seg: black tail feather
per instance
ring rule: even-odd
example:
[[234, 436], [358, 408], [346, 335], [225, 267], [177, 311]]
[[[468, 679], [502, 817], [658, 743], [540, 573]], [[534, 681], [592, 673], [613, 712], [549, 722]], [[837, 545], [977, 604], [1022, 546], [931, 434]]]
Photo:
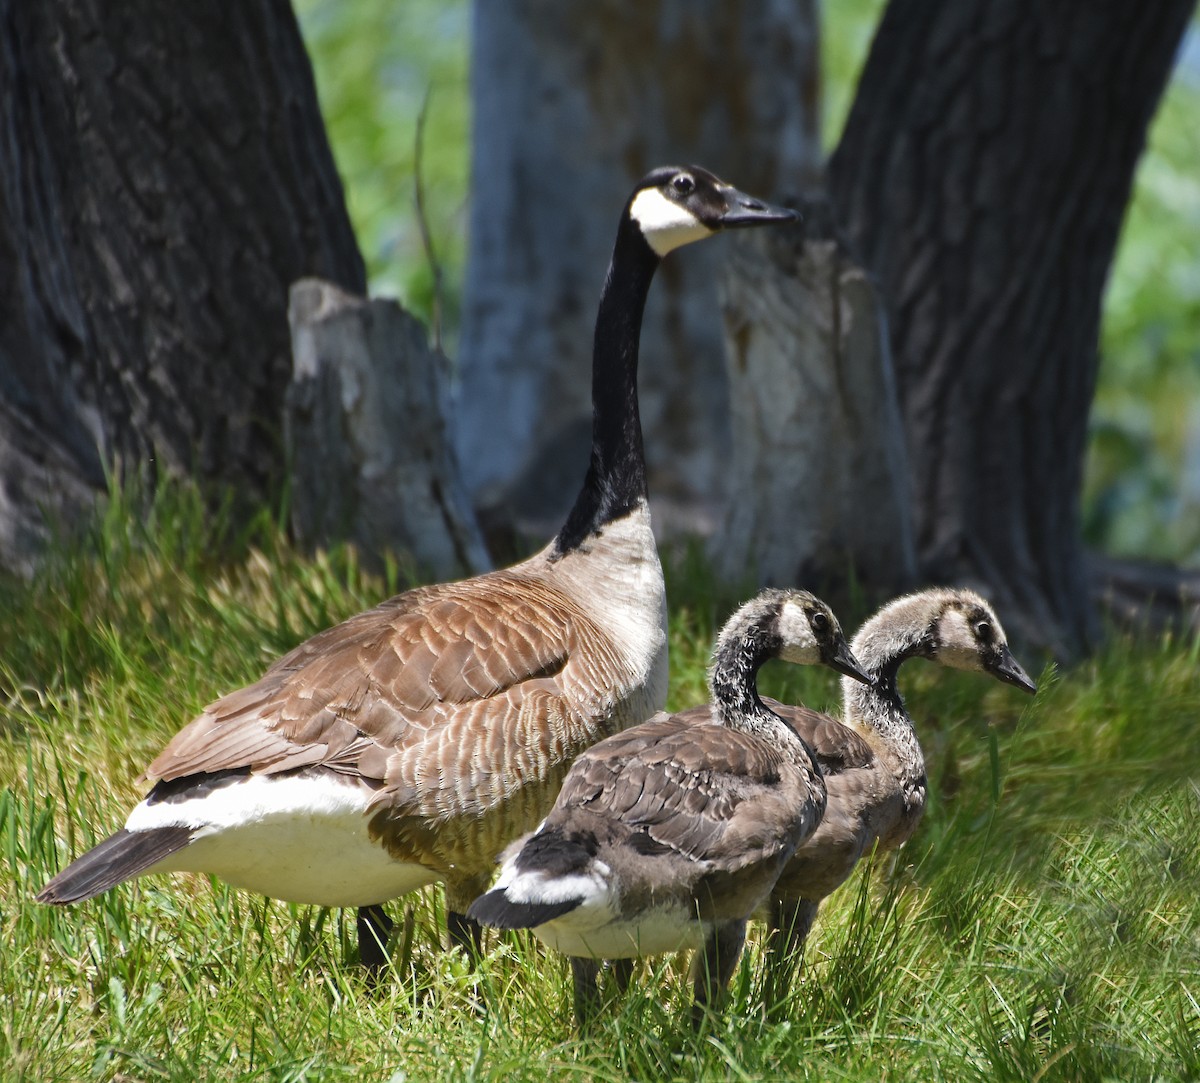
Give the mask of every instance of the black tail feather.
[[507, 897], [505, 889], [499, 888], [488, 892], [475, 900], [468, 909], [468, 916], [483, 925], [499, 929], [516, 929], [533, 928], [563, 915], [577, 908], [584, 901], [579, 898], [553, 903], [515, 902]]
[[122, 882], [140, 875], [163, 859], [187, 846], [192, 838], [193, 828], [180, 825], [133, 832], [122, 829], [80, 857], [48, 882], [36, 896], [36, 901], [49, 904], [68, 904], [93, 898]]

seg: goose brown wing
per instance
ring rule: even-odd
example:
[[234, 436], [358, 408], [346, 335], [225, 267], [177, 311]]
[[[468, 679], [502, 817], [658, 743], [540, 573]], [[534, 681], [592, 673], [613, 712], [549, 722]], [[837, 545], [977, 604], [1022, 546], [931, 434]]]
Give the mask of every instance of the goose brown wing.
[[[828, 777], [851, 769], [870, 766], [876, 758], [870, 744], [855, 730], [831, 715], [802, 706], [784, 704], [770, 697], [763, 696], [762, 701], [768, 708], [786, 721], [812, 749], [823, 773]], [[689, 725], [711, 723], [714, 717], [711, 705], [703, 704], [678, 713], [677, 717]]]
[[573, 603], [541, 582], [509, 573], [494, 573], [469, 580], [406, 592], [313, 637], [276, 662], [259, 681], [219, 699], [174, 737], [146, 771], [147, 778], [165, 780], [232, 769], [272, 773], [320, 765], [385, 783], [393, 756], [441, 728], [467, 729], [497, 725], [504, 730], [529, 719], [537, 700], [562, 701], [570, 661], [580, 642], [600, 635]]
[[546, 826], [571, 822], [575, 808], [630, 833], [629, 844], [648, 852], [672, 851], [726, 872], [788, 852], [797, 842], [805, 819], [813, 820], [813, 810], [805, 807], [810, 794], [798, 770], [762, 741], [722, 726], [695, 723], [659, 714], [646, 723], [609, 738], [583, 753], [573, 765]]

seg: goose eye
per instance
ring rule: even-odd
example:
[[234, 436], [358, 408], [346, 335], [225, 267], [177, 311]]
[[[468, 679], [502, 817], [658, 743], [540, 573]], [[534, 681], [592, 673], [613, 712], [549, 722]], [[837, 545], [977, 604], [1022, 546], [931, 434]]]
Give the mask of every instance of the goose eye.
[[678, 174], [672, 180], [672, 185], [676, 192], [682, 195], [689, 195], [695, 188], [695, 183], [692, 177], [686, 174]]
[[810, 624], [813, 630], [818, 634], [826, 632], [829, 627], [829, 618], [825, 613], [818, 611], [812, 614], [810, 618]]
[[987, 621], [979, 621], [975, 627], [975, 631], [977, 638], [983, 641], [989, 641], [993, 635], [993, 630], [991, 624]]

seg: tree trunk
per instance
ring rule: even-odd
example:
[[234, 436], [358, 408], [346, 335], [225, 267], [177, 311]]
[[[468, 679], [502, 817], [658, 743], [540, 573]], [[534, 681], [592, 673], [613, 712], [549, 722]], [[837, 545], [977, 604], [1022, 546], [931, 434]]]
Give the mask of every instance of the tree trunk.
[[859, 257], [876, 273], [889, 311], [892, 347], [913, 475], [918, 559], [923, 578], [980, 584], [1023, 635], [1068, 657], [1086, 648], [1096, 635], [1080, 532], [1079, 503], [1088, 414], [1095, 384], [1101, 299], [1138, 156], [1193, 5], [1192, 0], [1063, 4], [1029, 0], [891, 0], [876, 36], [843, 137], [828, 166], [831, 195]]
[[732, 490], [724, 525], [711, 540], [713, 563], [727, 581], [737, 582], [751, 574], [759, 585], [806, 585], [848, 614], [855, 582], [871, 603], [912, 587], [915, 572], [909, 479], [883, 308], [865, 272], [851, 260], [834, 233], [827, 204], [814, 198], [803, 205], [803, 230], [764, 231], [739, 238], [722, 285], [728, 339], [727, 354], [734, 450], [727, 466]]
[[309, 63], [287, 0], [221, 5], [136, 2], [105, 6], [90, 0], [0, 1], [0, 265], [11, 269], [0, 297], [0, 564], [28, 571], [45, 541], [49, 515], [69, 522], [83, 513], [104, 485], [105, 469], [195, 475], [205, 483], [235, 486], [244, 508], [258, 505], [283, 479], [281, 408], [291, 369], [286, 310], [289, 283], [315, 273], [361, 293], [365, 277], [320, 117]]
[[[818, 168], [815, 14], [813, 0], [783, 0], [767, 5], [729, 0], [601, 0], [584, 6], [548, 0], [476, 1], [474, 12], [472, 73], [473, 123], [472, 198], [460, 373], [458, 444], [468, 487], [491, 518], [541, 538], [560, 525], [583, 478], [590, 435], [590, 359], [596, 306], [621, 207], [634, 181], [654, 165], [677, 161], [703, 164], [757, 195], [794, 190]], [[730, 438], [716, 278], [729, 246], [719, 239], [669, 258], [654, 285], [642, 333], [641, 398], [654, 518], [684, 527], [709, 526], [725, 492]]]
[[354, 540], [370, 564], [379, 568], [384, 550], [404, 549], [422, 575], [440, 579], [487, 569], [489, 561], [447, 437], [447, 359], [428, 345], [426, 328], [394, 301], [357, 299], [326, 282], [309, 279], [293, 285], [289, 312], [294, 354], [294, 378], [288, 390], [285, 428], [292, 473], [292, 532], [302, 544], [318, 545], [341, 539]]

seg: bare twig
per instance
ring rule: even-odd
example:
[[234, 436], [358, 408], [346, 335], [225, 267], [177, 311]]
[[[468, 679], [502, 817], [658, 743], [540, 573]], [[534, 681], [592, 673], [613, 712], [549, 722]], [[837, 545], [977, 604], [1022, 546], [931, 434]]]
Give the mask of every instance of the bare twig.
[[428, 221], [422, 174], [424, 132], [431, 95], [431, 87], [427, 86], [416, 124], [414, 155], [414, 187], [417, 218], [423, 245], [433, 278], [433, 296], [431, 317], [434, 348], [441, 354], [442, 269], [436, 254]]

